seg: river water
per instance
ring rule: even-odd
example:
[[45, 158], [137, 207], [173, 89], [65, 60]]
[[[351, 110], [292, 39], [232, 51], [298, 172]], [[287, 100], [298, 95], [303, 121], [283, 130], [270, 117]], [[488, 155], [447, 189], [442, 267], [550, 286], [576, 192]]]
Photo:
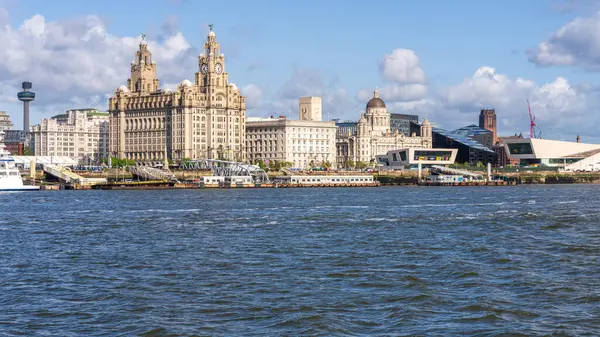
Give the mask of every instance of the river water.
[[600, 185], [573, 185], [565, 186], [469, 187], [421, 187], [119, 191], [54, 191], [0, 194], [0, 336], [168, 336], [381, 335], [539, 335], [600, 336]]

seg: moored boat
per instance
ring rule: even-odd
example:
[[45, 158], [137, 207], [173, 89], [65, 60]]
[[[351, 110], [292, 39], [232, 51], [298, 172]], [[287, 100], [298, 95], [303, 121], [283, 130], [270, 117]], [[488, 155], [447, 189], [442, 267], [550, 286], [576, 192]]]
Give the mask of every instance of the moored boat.
[[0, 130], [0, 191], [28, 191], [39, 190], [40, 186], [24, 185], [19, 169], [17, 168], [14, 160], [11, 155], [7, 150], [3, 142], [4, 140], [4, 132]]

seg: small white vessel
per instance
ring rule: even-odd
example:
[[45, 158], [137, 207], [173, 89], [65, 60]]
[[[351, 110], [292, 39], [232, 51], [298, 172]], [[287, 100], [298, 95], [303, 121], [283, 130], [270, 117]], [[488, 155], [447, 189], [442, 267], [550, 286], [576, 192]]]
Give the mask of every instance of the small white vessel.
[[0, 191], [25, 191], [40, 190], [39, 186], [24, 185], [19, 169], [16, 167], [15, 162], [10, 153], [6, 149], [4, 143], [4, 132], [0, 130]]

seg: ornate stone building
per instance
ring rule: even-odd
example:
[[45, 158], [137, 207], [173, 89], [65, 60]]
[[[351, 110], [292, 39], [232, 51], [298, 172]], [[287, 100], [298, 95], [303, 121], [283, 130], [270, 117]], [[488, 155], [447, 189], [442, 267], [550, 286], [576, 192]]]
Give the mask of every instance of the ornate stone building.
[[421, 127], [421, 136], [412, 135], [408, 136], [398, 132], [398, 129], [392, 132], [390, 126], [390, 113], [388, 112], [384, 101], [380, 98], [377, 90], [375, 90], [373, 97], [366, 105], [366, 112], [360, 116], [355, 135], [350, 134], [348, 135], [338, 134], [336, 142], [338, 167], [346, 167], [348, 161], [359, 162], [371, 162], [378, 155], [386, 154], [389, 150], [393, 150], [407, 148], [432, 148], [432, 128], [429, 122], [425, 119]]
[[185, 79], [178, 85], [175, 91], [160, 89], [159, 81], [156, 76], [156, 65], [145, 41], [141, 41], [134, 60], [131, 64], [131, 74], [126, 86], [120, 86], [109, 101], [110, 123], [110, 149], [111, 155], [134, 160], [138, 162], [163, 162], [166, 157], [176, 162], [186, 158], [218, 158], [239, 161], [245, 160], [245, 99], [235, 84], [229, 83], [224, 54], [220, 53], [220, 46], [217, 42], [215, 33], [211, 30], [208, 34], [203, 53], [198, 57], [198, 70], [195, 75], [195, 83]]
[[35, 156], [66, 156], [78, 159], [81, 164], [100, 164], [100, 160], [107, 158], [107, 153], [109, 122], [109, 114], [105, 112], [100, 112], [95, 109], [76, 109], [74, 110], [69, 110], [64, 114], [42, 119], [41, 123], [30, 128], [31, 146]]

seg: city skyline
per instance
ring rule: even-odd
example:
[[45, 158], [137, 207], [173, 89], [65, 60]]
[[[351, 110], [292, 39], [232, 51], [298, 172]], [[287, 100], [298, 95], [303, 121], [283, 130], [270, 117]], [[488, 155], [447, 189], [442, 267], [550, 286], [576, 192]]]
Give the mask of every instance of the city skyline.
[[135, 1], [125, 4], [110, 0], [99, 4], [69, 1], [59, 10], [42, 1], [0, 0], [0, 40], [6, 48], [0, 53], [0, 110], [8, 111], [16, 128], [22, 126], [22, 107], [16, 96], [22, 81], [32, 81], [38, 95], [31, 107], [31, 125], [64, 110], [91, 107], [106, 111], [113, 91], [127, 80], [129, 65], [143, 32], [156, 60], [161, 87], [172, 89], [185, 78], [192, 81], [209, 23], [213, 25], [228, 61], [230, 78], [247, 98], [248, 116], [284, 114], [297, 119], [297, 101], [299, 96], [322, 96], [324, 117], [357, 120], [376, 86], [387, 104], [389, 112], [417, 114], [445, 128], [452, 129], [477, 122], [480, 109], [492, 108], [497, 110], [499, 136], [528, 131], [527, 98], [545, 137], [572, 140], [579, 134], [584, 142], [599, 141], [594, 127], [599, 123], [596, 72], [598, 68], [594, 38], [600, 17], [591, 1], [491, 1], [484, 3], [465, 1], [447, 4], [430, 1], [416, 3], [384, 1], [375, 6], [331, 1], [324, 3], [313, 1], [283, 3], [231, 1], [224, 10], [207, 10], [202, 2], [161, 0], [148, 7], [147, 2]]

